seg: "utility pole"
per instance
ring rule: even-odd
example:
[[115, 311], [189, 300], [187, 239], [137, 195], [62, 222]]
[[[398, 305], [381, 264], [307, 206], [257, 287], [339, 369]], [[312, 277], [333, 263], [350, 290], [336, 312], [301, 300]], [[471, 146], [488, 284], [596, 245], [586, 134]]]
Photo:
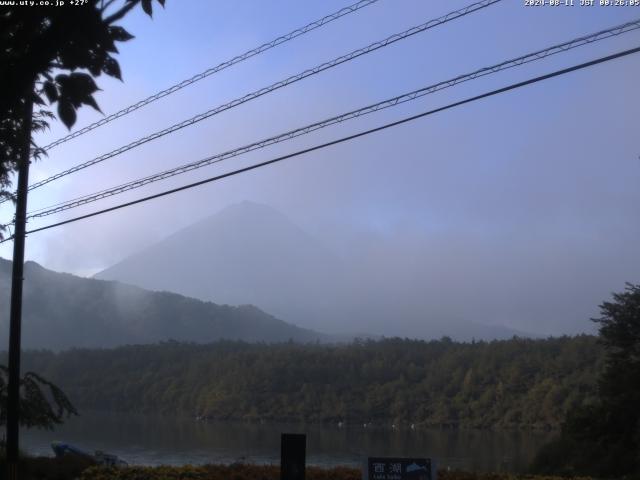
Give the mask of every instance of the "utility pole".
[[20, 381], [21, 331], [22, 297], [26, 220], [27, 201], [33, 106], [33, 93], [36, 81], [30, 80], [24, 98], [22, 128], [24, 135], [24, 141], [19, 160], [14, 235], [10, 316], [9, 354], [8, 365], [9, 372], [8, 387], [6, 443], [8, 480], [18, 480], [19, 442]]

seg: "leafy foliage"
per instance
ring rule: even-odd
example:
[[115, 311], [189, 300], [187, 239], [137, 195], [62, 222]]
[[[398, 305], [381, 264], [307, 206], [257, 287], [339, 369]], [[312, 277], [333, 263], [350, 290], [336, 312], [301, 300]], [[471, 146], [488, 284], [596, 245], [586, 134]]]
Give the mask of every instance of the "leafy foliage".
[[541, 450], [534, 463], [534, 469], [543, 473], [555, 472], [566, 475], [587, 474], [602, 476], [640, 475], [640, 285], [628, 284], [625, 292], [613, 294], [613, 302], [605, 302], [600, 306], [602, 317], [593, 320], [600, 324], [600, 342], [605, 348], [605, 367], [599, 378], [596, 402], [570, 411], [563, 425], [559, 438]]
[[81, 407], [99, 410], [195, 415], [218, 419], [363, 423], [453, 427], [540, 428], [558, 427], [565, 413], [594, 398], [597, 371], [601, 369], [602, 355], [594, 337], [580, 337], [537, 340], [517, 339], [466, 344], [447, 340], [430, 342], [395, 339], [361, 342], [345, 345], [253, 344], [225, 341], [206, 345], [184, 344], [173, 342], [156, 345], [137, 345], [108, 350], [73, 350], [55, 354], [42, 351], [25, 353], [24, 360], [30, 367], [43, 372], [60, 384]]
[[631, 419], [640, 420], [640, 388], [632, 388], [640, 386], [640, 285], [627, 284], [625, 292], [613, 294], [614, 302], [605, 302], [600, 306], [602, 317], [593, 320], [601, 325], [599, 331], [601, 342], [607, 350], [606, 361], [606, 369], [599, 381], [600, 392], [603, 401], [611, 403], [611, 407], [634, 415]]
[[[134, 37], [123, 28], [114, 24], [140, 3], [148, 15], [152, 14], [152, 0], [125, 0], [110, 14], [108, 10], [117, 0], [89, 0], [84, 5], [68, 8], [60, 8], [53, 6], [33, 6], [26, 8], [5, 8], [0, 13], [0, 60], [2, 84], [0, 99], [0, 197], [11, 197], [11, 193], [7, 190], [11, 183], [10, 173], [16, 169], [23, 149], [30, 143], [32, 158], [38, 158], [45, 152], [37, 147], [28, 135], [29, 120], [34, 131], [46, 129], [53, 114], [44, 107], [57, 103], [57, 115], [69, 129], [76, 122], [76, 111], [83, 105], [88, 105], [99, 111], [94, 95], [98, 88], [93, 78], [104, 74], [121, 79], [120, 67], [113, 56], [118, 51], [115, 43], [129, 40]], [[35, 106], [33, 114], [29, 119], [31, 101]], [[164, 5], [164, 0], [158, 0], [159, 4]]]
[[[62, 423], [65, 417], [78, 414], [75, 408], [61, 389], [36, 373], [27, 372], [21, 380], [20, 424], [26, 427], [34, 427], [46, 429], [52, 429], [54, 425]], [[5, 425], [7, 420], [7, 399], [8, 369], [0, 364], [0, 425]]]

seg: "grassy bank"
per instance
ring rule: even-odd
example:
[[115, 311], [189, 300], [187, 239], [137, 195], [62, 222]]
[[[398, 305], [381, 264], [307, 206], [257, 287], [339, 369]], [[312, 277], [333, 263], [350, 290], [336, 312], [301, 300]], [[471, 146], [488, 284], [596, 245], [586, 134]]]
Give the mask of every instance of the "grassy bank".
[[[195, 467], [191, 466], [181, 467], [132, 467], [124, 469], [114, 469], [95, 467], [89, 469], [84, 472], [79, 480], [181, 480], [185, 479], [196, 480], [280, 480], [280, 467], [272, 466], [257, 466], [249, 465], [229, 466], [207, 465]], [[496, 473], [477, 473], [453, 471], [439, 471], [438, 480], [558, 480], [559, 477], [550, 477]], [[359, 469], [341, 467], [330, 469], [311, 467], [307, 469], [306, 480], [362, 480], [362, 474]]]
[[[90, 468], [84, 472], [80, 480], [180, 480], [184, 479], [211, 480], [280, 480], [280, 467], [266, 466], [243, 465], [235, 466], [206, 465], [199, 467], [132, 467], [124, 469]], [[515, 475], [500, 473], [482, 473], [439, 471], [437, 480], [558, 480], [559, 477], [547, 477], [528, 475]], [[309, 467], [306, 474], [306, 480], [362, 480], [362, 474], [359, 469], [342, 467], [328, 469]]]
[[[275, 466], [239, 465], [228, 466], [220, 465], [187, 466], [175, 467], [164, 466], [158, 467], [149, 467], [135, 466], [123, 468], [112, 468], [91, 466], [77, 459], [67, 458], [30, 457], [21, 460], [21, 480], [280, 480], [280, 468]], [[478, 473], [441, 470], [438, 474], [438, 480], [559, 480], [560, 477], [507, 474], [503, 473]], [[306, 480], [361, 480], [362, 474], [359, 469], [340, 467], [329, 469], [314, 467], [307, 467]], [[0, 458], [0, 472], [4, 473], [6, 467]]]

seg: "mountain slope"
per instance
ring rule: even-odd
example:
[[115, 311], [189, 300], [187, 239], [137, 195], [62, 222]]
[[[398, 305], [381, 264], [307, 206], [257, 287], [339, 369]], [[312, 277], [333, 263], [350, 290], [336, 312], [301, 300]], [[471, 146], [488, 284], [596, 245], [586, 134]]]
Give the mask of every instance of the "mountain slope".
[[216, 214], [178, 232], [150, 247], [95, 275], [99, 279], [116, 280], [154, 290], [170, 291], [205, 300], [235, 305], [242, 304], [253, 304], [283, 320], [307, 327], [322, 324], [329, 311], [329, 304], [340, 290], [335, 273], [340, 270], [340, 262], [318, 242], [280, 213], [270, 207], [250, 202], [245, 202], [227, 207]]
[[[136, 287], [116, 282], [91, 279], [50, 271], [33, 262], [26, 262], [25, 267], [23, 314], [23, 347], [29, 348], [63, 349], [73, 347], [109, 347], [126, 344], [158, 342], [171, 339], [192, 342], [210, 342], [221, 338], [268, 342], [292, 340], [307, 342], [327, 339], [323, 335], [283, 322], [250, 305], [235, 307], [210, 303], [167, 292], [152, 292]], [[0, 259], [0, 300], [2, 304], [0, 315], [0, 348], [7, 346], [11, 266], [11, 261]]]

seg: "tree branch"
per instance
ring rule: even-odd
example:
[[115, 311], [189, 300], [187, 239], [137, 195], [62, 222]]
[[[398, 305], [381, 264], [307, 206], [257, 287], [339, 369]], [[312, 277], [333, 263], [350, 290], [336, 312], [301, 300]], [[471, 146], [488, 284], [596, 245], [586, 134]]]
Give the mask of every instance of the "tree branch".
[[116, 12], [108, 17], [104, 19], [105, 23], [110, 24], [123, 18], [129, 11], [135, 7], [140, 0], [133, 0], [126, 4]]

